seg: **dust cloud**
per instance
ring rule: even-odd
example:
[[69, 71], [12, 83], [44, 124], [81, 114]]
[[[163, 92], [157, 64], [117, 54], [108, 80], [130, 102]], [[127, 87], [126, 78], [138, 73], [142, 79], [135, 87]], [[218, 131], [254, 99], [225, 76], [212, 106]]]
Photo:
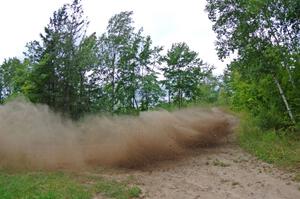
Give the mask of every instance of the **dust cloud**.
[[172, 112], [162, 111], [164, 110], [141, 113], [139, 117], [121, 116], [110, 117], [104, 116], [91, 116], [86, 118], [80, 122], [74, 122], [67, 120], [52, 112], [47, 106], [41, 105], [35, 105], [21, 101], [14, 101], [0, 107], [0, 167], [5, 168], [36, 169], [85, 168], [97, 166], [111, 166], [134, 167], [144, 166], [155, 161], [170, 159], [185, 155], [186, 151], [193, 148], [205, 146], [217, 143], [231, 132], [232, 126], [227, 115], [215, 109], [190, 108]]

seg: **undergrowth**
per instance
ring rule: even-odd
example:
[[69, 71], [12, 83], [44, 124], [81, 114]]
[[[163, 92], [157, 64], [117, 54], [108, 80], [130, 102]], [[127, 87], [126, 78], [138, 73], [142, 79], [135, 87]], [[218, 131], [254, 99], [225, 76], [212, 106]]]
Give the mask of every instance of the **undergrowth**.
[[299, 132], [294, 132], [287, 130], [273, 130], [271, 129], [267, 130], [263, 130], [257, 126], [254, 120], [248, 116], [242, 116], [238, 133], [238, 138], [240, 146], [263, 161], [270, 163], [283, 168], [294, 170], [299, 176], [300, 170], [300, 136]]

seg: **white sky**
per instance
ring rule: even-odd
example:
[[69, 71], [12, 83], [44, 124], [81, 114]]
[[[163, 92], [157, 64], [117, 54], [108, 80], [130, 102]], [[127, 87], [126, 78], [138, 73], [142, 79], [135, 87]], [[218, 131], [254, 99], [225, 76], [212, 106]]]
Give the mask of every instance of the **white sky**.
[[[134, 11], [133, 19], [137, 28], [143, 27], [145, 35], [150, 35], [155, 45], [162, 45], [165, 49], [169, 49], [174, 42], [185, 42], [189, 45], [191, 49], [199, 53], [199, 57], [210, 64], [216, 65], [215, 74], [221, 74], [226, 64], [218, 60], [215, 50], [214, 42], [215, 40], [215, 35], [211, 28], [212, 24], [209, 20], [207, 14], [204, 10], [206, 4], [206, 0], [105, 0], [82, 0], [84, 8], [85, 14], [90, 22], [88, 33], [97, 32], [98, 36], [105, 31], [109, 18], [122, 11]], [[39, 34], [43, 32], [43, 28], [49, 23], [49, 19], [54, 11], [61, 7], [65, 3], [71, 3], [73, 0], [0, 0], [0, 64], [6, 58], [15, 56], [22, 57], [22, 53], [25, 49], [25, 44], [30, 41], [39, 39]]]

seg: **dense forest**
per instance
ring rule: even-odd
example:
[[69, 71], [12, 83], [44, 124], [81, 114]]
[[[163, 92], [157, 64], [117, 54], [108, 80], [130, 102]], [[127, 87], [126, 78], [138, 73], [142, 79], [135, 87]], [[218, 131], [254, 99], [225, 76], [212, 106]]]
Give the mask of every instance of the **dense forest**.
[[192, 103], [216, 103], [229, 106], [235, 110], [248, 112], [257, 120], [260, 127], [280, 129], [295, 126], [300, 119], [300, 1], [288, 0], [207, 0], [206, 10], [209, 18], [213, 23], [213, 29], [217, 35], [216, 48], [219, 59], [234, 58], [225, 71], [223, 77], [215, 77], [212, 72], [214, 67], [199, 58], [198, 53], [189, 48], [185, 42], [174, 43], [170, 49], [164, 50], [162, 46], [153, 46], [151, 36], [145, 34], [142, 27], [138, 29], [134, 27], [133, 12], [128, 11], [119, 13], [111, 17], [104, 33], [86, 34], [89, 23], [79, 0], [74, 0], [72, 4], [65, 4], [55, 12], [37, 40], [28, 42], [23, 60], [15, 57], [5, 59], [0, 68], [0, 103], [4, 103], [20, 95], [35, 103], [47, 104], [53, 110], [77, 120], [86, 114], [97, 113], [134, 114], [158, 107], [174, 105], [180, 108]]

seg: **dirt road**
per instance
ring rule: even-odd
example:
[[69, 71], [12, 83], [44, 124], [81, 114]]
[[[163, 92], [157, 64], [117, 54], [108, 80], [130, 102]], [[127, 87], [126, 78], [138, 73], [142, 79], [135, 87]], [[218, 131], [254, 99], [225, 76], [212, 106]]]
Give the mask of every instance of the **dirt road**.
[[198, 198], [209, 199], [279, 199], [300, 199], [300, 184], [292, 181], [292, 175], [279, 170], [268, 164], [262, 162], [245, 152], [232, 142], [228, 142], [217, 146], [194, 151], [192, 155], [186, 158], [180, 160], [163, 162], [141, 170], [129, 170], [108, 174], [114, 178], [121, 179], [129, 178], [134, 180], [132, 182], [142, 188], [143, 194], [141, 198], [166, 199], [194, 199]]

